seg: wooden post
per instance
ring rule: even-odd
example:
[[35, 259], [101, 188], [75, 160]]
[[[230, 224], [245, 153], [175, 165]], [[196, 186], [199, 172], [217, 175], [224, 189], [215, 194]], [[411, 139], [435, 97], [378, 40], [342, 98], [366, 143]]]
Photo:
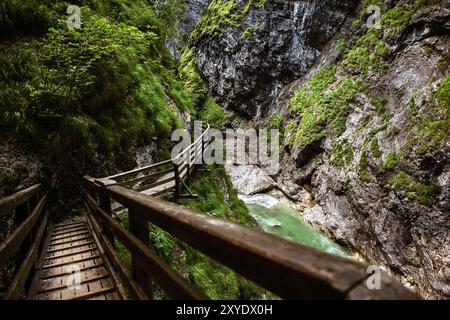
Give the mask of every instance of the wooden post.
[[[111, 199], [107, 193], [105, 189], [107, 186], [116, 184], [115, 183], [115, 181], [104, 179], [100, 179], [95, 181], [96, 183], [100, 184], [101, 188], [100, 192], [99, 193], [99, 205], [101, 209], [102, 209], [111, 216], [113, 216], [112, 208], [111, 203]], [[115, 245], [115, 242], [113, 233], [106, 227], [102, 224], [102, 228], [105, 235], [110, 241], [113, 246]]]
[[[187, 167], [187, 175], [186, 182], [189, 187], [190, 185], [191, 175], [190, 170], [191, 172], [191, 162], [192, 154], [192, 150], [191, 148], [188, 152]], [[194, 148], [194, 153], [196, 149], [195, 150], [195, 145]]]
[[[140, 214], [136, 209], [129, 208], [129, 229], [132, 234], [147, 246], [149, 246], [149, 225], [143, 214]], [[133, 276], [137, 282], [141, 287], [148, 297], [149, 299], [153, 299], [153, 291], [152, 280], [151, 275], [147, 269], [138, 262], [135, 255], [132, 253], [132, 272]]]
[[201, 156], [202, 158], [202, 162], [203, 162], [205, 151], [205, 136], [203, 136], [202, 139], [202, 152]]
[[180, 174], [178, 164], [174, 164], [174, 168], [175, 184], [175, 201], [179, 199], [181, 195], [181, 187]]
[[[31, 212], [30, 203], [31, 199], [30, 199], [16, 208], [15, 211], [15, 221], [17, 225], [18, 226], [19, 226], [29, 217]], [[30, 230], [30, 232], [20, 246], [20, 251], [19, 249], [20, 254], [17, 256], [16, 261], [19, 262], [23, 259], [31, 246], [33, 242], [33, 230]]]

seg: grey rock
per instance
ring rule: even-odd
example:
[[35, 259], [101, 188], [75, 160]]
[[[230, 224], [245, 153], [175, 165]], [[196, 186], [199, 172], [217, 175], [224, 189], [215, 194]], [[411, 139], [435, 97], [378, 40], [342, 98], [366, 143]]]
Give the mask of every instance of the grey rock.
[[[199, 69], [211, 90], [223, 106], [246, 116], [259, 118], [271, 101], [279, 95], [283, 86], [304, 75], [319, 57], [323, 49], [355, 7], [358, 1], [353, 0], [344, 2], [335, 0], [317, 1], [288, 1], [275, 0], [267, 2], [262, 8], [252, 8], [245, 17], [241, 28], [227, 28], [221, 37], [206, 37], [198, 40], [194, 49]], [[240, 39], [247, 28], [251, 28], [255, 31], [253, 36], [246, 39]]]

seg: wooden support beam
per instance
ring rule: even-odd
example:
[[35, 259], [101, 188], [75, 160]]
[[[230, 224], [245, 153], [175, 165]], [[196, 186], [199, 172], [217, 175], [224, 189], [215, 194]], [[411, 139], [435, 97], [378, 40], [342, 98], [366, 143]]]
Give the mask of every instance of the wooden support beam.
[[[149, 247], [149, 225], [147, 220], [137, 211], [130, 209], [129, 212], [129, 229], [132, 234], [145, 245]], [[154, 298], [153, 297], [153, 292], [152, 277], [151, 275], [145, 266], [141, 264], [137, 256], [132, 251], [132, 273], [135, 280], [139, 283], [143, 290], [150, 299]]]

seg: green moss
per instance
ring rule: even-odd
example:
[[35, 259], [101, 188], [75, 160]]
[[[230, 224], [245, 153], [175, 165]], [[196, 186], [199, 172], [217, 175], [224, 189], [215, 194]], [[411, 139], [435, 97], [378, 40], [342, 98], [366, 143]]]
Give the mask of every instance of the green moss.
[[390, 137], [394, 137], [398, 135], [399, 135], [400, 131], [400, 129], [396, 127], [394, 127], [390, 130], [389, 135]]
[[279, 115], [272, 115], [271, 118], [271, 127], [276, 129], [280, 129], [282, 125], [283, 121], [283, 117], [282, 117]]
[[373, 181], [373, 179], [368, 170], [368, 164], [367, 155], [366, 151], [363, 151], [360, 156], [359, 162], [358, 165], [358, 169], [359, 177], [360, 177], [362, 181], [369, 183]]
[[343, 67], [350, 69], [358, 69], [360, 72], [365, 73], [370, 70], [377, 72], [384, 68], [383, 58], [391, 51], [389, 49], [383, 41], [379, 39], [375, 31], [369, 31], [357, 41], [355, 45], [347, 54], [343, 62]]
[[362, 23], [361, 19], [358, 19], [354, 20], [351, 26], [353, 30], [358, 30], [362, 27]]
[[223, 123], [227, 116], [226, 111], [218, 104], [216, 102], [210, 95], [205, 104], [198, 112], [199, 113], [198, 118], [206, 123], [210, 124], [213, 128], [219, 129], [223, 128]]
[[209, 4], [200, 21], [195, 29], [192, 33], [190, 39], [194, 42], [203, 37], [213, 37], [222, 35], [223, 31], [230, 27], [239, 28], [241, 25], [244, 17], [245, 17], [252, 7], [260, 8], [260, 7], [264, 6], [267, 0], [249, 0], [239, 5], [236, 0], [212, 0]]
[[[305, 146], [315, 141], [319, 141], [325, 137], [325, 129], [329, 124], [333, 128], [335, 136], [340, 136], [345, 130], [345, 125], [346, 119], [350, 111], [349, 103], [353, 101], [359, 89], [357, 84], [350, 78], [343, 78], [336, 82], [334, 75], [336, 71], [335, 67], [327, 68], [323, 67], [318, 70], [314, 76], [299, 89], [295, 94], [290, 103], [291, 110], [299, 115], [300, 119], [300, 123], [297, 128], [293, 143], [299, 146]], [[335, 88], [330, 90], [329, 86], [335, 82]]]
[[368, 114], [366, 114], [361, 121], [361, 123], [359, 129], [363, 129], [363, 128], [367, 127], [367, 126], [371, 120], [372, 119], [372, 115]]
[[411, 97], [409, 103], [409, 105], [411, 112], [412, 115], [415, 116], [418, 114], [418, 110], [415, 102], [415, 98], [413, 97]]
[[447, 112], [447, 117], [450, 112], [450, 76], [446, 76], [448, 77], [444, 78], [442, 83], [437, 91], [435, 95], [435, 98], [439, 105], [440, 106]]
[[372, 102], [372, 104], [375, 108], [378, 113], [383, 114], [386, 110], [387, 101], [384, 99], [374, 99]]
[[[380, 7], [382, 9], [384, 8], [384, 4], [382, 0], [364, 0], [363, 3], [364, 3], [364, 7], [363, 10], [365, 10], [370, 6], [373, 5]], [[365, 11], [364, 12], [365, 15]]]
[[208, 89], [198, 70], [193, 51], [186, 46], [183, 50], [179, 63], [178, 70], [179, 68], [179, 75], [182, 80], [184, 85], [190, 94], [194, 107], [191, 111], [194, 117], [207, 123], [216, 128], [222, 128], [223, 122], [227, 115], [226, 111], [219, 105], [211, 95], [209, 95]]
[[345, 51], [347, 44], [347, 39], [340, 33], [339, 32], [336, 36], [337, 42], [337, 48], [339, 52], [343, 53]]
[[[181, 204], [191, 208], [197, 211], [207, 213], [213, 216], [223, 218], [247, 226], [255, 226], [254, 221], [250, 216], [245, 205], [238, 197], [236, 192], [223, 167], [210, 167], [207, 175], [200, 176], [192, 185], [192, 191], [198, 195], [198, 199], [192, 199], [182, 200]], [[228, 189], [228, 194], [224, 191]]]
[[384, 167], [388, 170], [392, 170], [396, 168], [397, 166], [397, 157], [395, 153], [394, 152], [390, 152], [387, 156], [384, 162]]
[[420, 204], [427, 206], [433, 205], [433, 201], [435, 197], [439, 191], [439, 187], [436, 178], [433, 178], [430, 183], [417, 183], [407, 172], [401, 171], [396, 175], [389, 180], [389, 183], [393, 189], [398, 190], [405, 192], [407, 196], [409, 201], [415, 201]]
[[425, 47], [424, 46], [424, 50], [423, 48], [425, 55], [430, 56], [433, 52], [434, 51], [432, 47], [427, 47], [429, 46]]
[[178, 73], [188, 91], [189, 91], [194, 102], [197, 106], [202, 104], [206, 99], [207, 93], [208, 95], [208, 90], [198, 70], [194, 54], [192, 50], [187, 47], [185, 47], [182, 52], [179, 62]]
[[371, 140], [370, 145], [371, 152], [373, 156], [377, 158], [381, 158], [382, 154], [379, 148], [379, 145], [377, 137], [373, 137]]
[[254, 27], [248, 27], [242, 34], [240, 38], [241, 41], [245, 41], [246, 40], [254, 37], [256, 30]]
[[438, 4], [440, 3], [440, 0], [415, 0], [414, 5], [414, 9], [417, 10], [422, 8], [425, 7]]
[[332, 154], [331, 152], [331, 163], [335, 166], [341, 168], [349, 165], [352, 161], [354, 157], [354, 152], [353, 148], [349, 143], [347, 139], [334, 143]]
[[382, 15], [382, 24], [387, 27], [392, 27], [401, 28], [407, 25], [407, 24], [410, 20], [412, 15], [412, 12], [400, 7], [398, 7], [389, 10]]
[[427, 113], [416, 119], [413, 126], [414, 130], [409, 130], [409, 137], [403, 151], [404, 154], [409, 154], [412, 152], [421, 155], [438, 150], [440, 150], [443, 144], [450, 140], [450, 76], [447, 76], [443, 81], [434, 95], [433, 100], [426, 108], [422, 108], [427, 111]]

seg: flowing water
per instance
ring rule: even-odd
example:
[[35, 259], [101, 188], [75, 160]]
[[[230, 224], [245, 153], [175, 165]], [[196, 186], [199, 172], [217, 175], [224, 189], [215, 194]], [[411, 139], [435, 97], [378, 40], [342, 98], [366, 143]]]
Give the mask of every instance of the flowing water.
[[332, 254], [345, 257], [351, 257], [351, 254], [328, 238], [324, 234], [312, 227], [304, 221], [302, 219], [297, 212], [270, 195], [261, 194], [249, 197], [243, 196], [241, 198], [246, 204], [250, 213], [264, 231], [301, 244]]

